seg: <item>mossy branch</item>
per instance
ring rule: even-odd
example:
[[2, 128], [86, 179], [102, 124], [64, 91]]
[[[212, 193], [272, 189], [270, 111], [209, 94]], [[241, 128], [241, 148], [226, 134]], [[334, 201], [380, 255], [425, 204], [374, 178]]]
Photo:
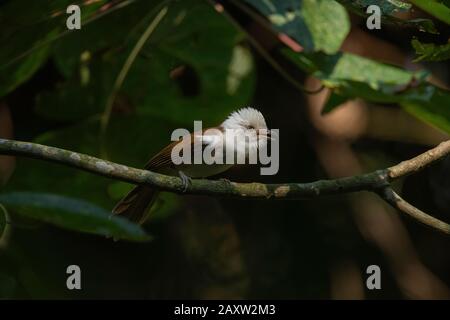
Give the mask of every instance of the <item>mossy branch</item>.
[[375, 192], [388, 203], [413, 218], [429, 226], [446, 234], [450, 234], [450, 225], [435, 218], [419, 210], [398, 196], [389, 186], [392, 181], [413, 173], [443, 158], [450, 153], [450, 140], [442, 143], [436, 147], [416, 157], [391, 167], [360, 175], [330, 180], [323, 180], [307, 183], [287, 183], [281, 184], [243, 183], [231, 182], [223, 179], [219, 180], [193, 179], [186, 189], [182, 181], [179, 177], [168, 176], [145, 170], [130, 167], [72, 151], [33, 143], [4, 139], [0, 139], [0, 154], [21, 156], [53, 162], [69, 166], [113, 179], [136, 184], [146, 185], [163, 190], [177, 193], [259, 199], [301, 199], [363, 191]]

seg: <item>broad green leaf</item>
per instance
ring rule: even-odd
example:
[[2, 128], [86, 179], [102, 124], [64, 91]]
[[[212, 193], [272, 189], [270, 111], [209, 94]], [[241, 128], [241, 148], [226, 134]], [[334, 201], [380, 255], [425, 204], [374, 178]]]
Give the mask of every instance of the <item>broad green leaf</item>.
[[22, 59], [18, 62], [8, 66], [0, 69], [0, 97], [4, 96], [14, 90], [18, 86], [31, 78], [31, 77], [42, 65], [47, 59], [49, 51], [49, 47], [45, 46], [37, 50], [36, 50], [31, 54]]
[[345, 8], [334, 0], [304, 0], [292, 1], [284, 0], [280, 1], [268, 0], [263, 1], [255, 0], [244, 0], [261, 12], [272, 24], [275, 29], [288, 35], [297, 41], [307, 52], [322, 51], [329, 54], [337, 52], [350, 30], [350, 22]]
[[374, 103], [399, 104], [407, 111], [421, 119], [446, 132], [450, 132], [450, 115], [448, 105], [450, 98], [450, 92], [436, 87], [426, 82], [427, 72], [411, 72], [365, 58], [346, 53], [340, 53], [333, 55], [310, 54], [310, 55], [296, 53], [290, 50], [286, 49], [282, 52], [303, 70], [320, 79], [324, 85], [334, 91], [323, 112], [328, 112], [342, 103], [347, 99], [360, 98]]
[[442, 61], [450, 59], [450, 44], [437, 45], [433, 43], [423, 43], [416, 39], [413, 39], [411, 43], [416, 52], [417, 56], [416, 61]]
[[[299, 54], [287, 49], [282, 52], [289, 57], [295, 63], [306, 72], [311, 73], [322, 81], [328, 88], [336, 88], [341, 87], [344, 82], [361, 82], [367, 84], [370, 88], [388, 93], [394, 89], [389, 86], [399, 86], [406, 85], [411, 82], [415, 74], [393, 66], [383, 64], [363, 57], [348, 53], [338, 53], [334, 55], [316, 54]], [[416, 75], [420, 78], [424, 75]]]
[[121, 217], [111, 216], [109, 212], [88, 202], [63, 196], [52, 194], [28, 192], [14, 192], [10, 193], [0, 194], [0, 201], [6, 206], [18, 214], [49, 223], [67, 229], [133, 241], [146, 241], [151, 238], [138, 226]]
[[448, 1], [446, 2], [434, 0], [409, 0], [412, 4], [418, 7], [433, 16], [449, 25], [450, 25], [450, 8], [448, 5]]
[[[150, 38], [132, 66], [119, 93], [113, 113], [122, 114], [144, 115], [151, 121], [149, 116], [171, 122], [181, 123], [185, 126], [191, 125], [193, 120], [201, 120], [213, 125], [220, 123], [230, 112], [247, 104], [251, 97], [254, 86], [253, 60], [247, 48], [239, 44], [244, 36], [233, 28], [226, 19], [207, 4], [193, 0], [172, 3], [167, 14]], [[152, 2], [141, 1], [102, 19], [97, 22], [82, 29], [82, 33], [74, 33], [57, 43], [54, 50], [54, 56], [60, 69], [68, 79], [53, 90], [40, 94], [37, 111], [47, 118], [63, 121], [79, 120], [103, 112], [108, 97], [111, 93], [114, 81], [143, 29], [151, 22], [155, 15], [149, 15], [156, 3]], [[81, 73], [88, 74], [87, 81], [82, 82]], [[98, 39], [98, 34], [104, 32], [107, 36]], [[83, 63], [82, 55], [90, 57]], [[126, 107], [121, 107], [123, 101]]]

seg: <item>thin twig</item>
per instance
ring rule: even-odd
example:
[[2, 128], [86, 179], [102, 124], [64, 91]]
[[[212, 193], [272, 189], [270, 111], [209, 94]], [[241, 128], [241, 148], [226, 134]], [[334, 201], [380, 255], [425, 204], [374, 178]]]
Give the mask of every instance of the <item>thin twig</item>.
[[433, 228], [442, 232], [445, 234], [450, 234], [450, 225], [444, 222], [425, 213], [412, 205], [399, 196], [391, 187], [385, 187], [379, 194], [382, 199], [401, 212], [405, 213], [416, 220], [428, 226], [432, 226]]
[[307, 183], [266, 184], [260, 183], [239, 183], [220, 180], [192, 179], [186, 190], [182, 180], [178, 177], [168, 176], [149, 171], [134, 168], [75, 152], [58, 148], [33, 143], [4, 139], [0, 139], [0, 154], [22, 156], [49, 161], [69, 166], [113, 179], [140, 185], [147, 185], [162, 190], [179, 193], [261, 199], [301, 199], [363, 191], [369, 191], [378, 193], [389, 203], [419, 221], [426, 224], [435, 229], [448, 234], [450, 233], [450, 226], [446, 223], [430, 216], [409, 204], [391, 191], [390, 182], [394, 180], [418, 171], [426, 166], [443, 158], [450, 153], [450, 140], [445, 142], [423, 154], [392, 167], [361, 175], [354, 176], [331, 180], [323, 180]]
[[389, 178], [394, 179], [411, 174], [421, 170], [425, 167], [443, 158], [450, 153], [450, 140], [441, 143], [436, 147], [423, 153], [418, 156], [414, 158], [400, 163], [387, 169], [389, 170]]

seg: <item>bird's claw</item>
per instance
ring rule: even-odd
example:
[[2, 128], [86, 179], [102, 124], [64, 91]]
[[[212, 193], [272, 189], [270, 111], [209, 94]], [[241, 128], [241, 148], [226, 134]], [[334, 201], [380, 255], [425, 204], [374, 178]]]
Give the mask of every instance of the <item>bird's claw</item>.
[[188, 189], [192, 182], [190, 177], [185, 174], [181, 171], [178, 172], [178, 173], [181, 180], [182, 180], [183, 188], [182, 192], [185, 193]]

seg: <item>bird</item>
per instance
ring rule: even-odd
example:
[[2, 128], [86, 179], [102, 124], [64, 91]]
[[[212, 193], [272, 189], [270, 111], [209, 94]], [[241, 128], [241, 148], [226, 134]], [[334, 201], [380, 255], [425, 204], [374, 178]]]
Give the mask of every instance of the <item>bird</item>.
[[[196, 146], [201, 146], [201, 150], [208, 148], [220, 153], [214, 156], [225, 158], [227, 150], [232, 150], [233, 159], [248, 159], [251, 153], [267, 145], [267, 141], [271, 139], [270, 132], [267, 127], [265, 119], [261, 112], [251, 107], [246, 107], [233, 112], [218, 126], [187, 134], [177, 141], [172, 142], [162, 149], [147, 162], [144, 169], [154, 172], [174, 176], [178, 175], [182, 180], [186, 191], [191, 178], [207, 178], [224, 172], [237, 164], [226, 161], [210, 164], [202, 163], [198, 164], [193, 161], [175, 164], [173, 160], [173, 154], [174, 148], [179, 149], [185, 146], [191, 147], [190, 150], [195, 150]], [[146, 185], [137, 185], [124, 198], [119, 201], [112, 211], [113, 215], [119, 215], [141, 225], [147, 221], [152, 207], [158, 195], [158, 190]], [[253, 135], [247, 135], [251, 132], [257, 132]]]

